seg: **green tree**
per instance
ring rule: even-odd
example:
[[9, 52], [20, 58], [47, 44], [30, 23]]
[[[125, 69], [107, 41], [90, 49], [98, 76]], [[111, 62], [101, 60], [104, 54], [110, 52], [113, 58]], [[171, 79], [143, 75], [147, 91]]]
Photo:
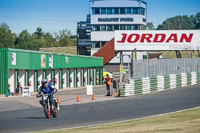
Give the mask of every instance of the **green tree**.
[[15, 43], [16, 47], [17, 48], [28, 49], [32, 49], [32, 35], [31, 37], [30, 32], [29, 34], [27, 30], [23, 30], [18, 36], [16, 39]]
[[51, 33], [45, 33], [44, 37], [46, 41], [47, 45], [46, 43], [47, 47], [54, 47], [58, 44], [56, 44], [56, 40], [55, 39]]
[[148, 22], [147, 25], [147, 30], [154, 30], [155, 28], [152, 22]]
[[8, 25], [4, 23], [3, 22], [0, 26], [0, 48], [10, 48], [14, 47], [15, 37], [16, 39], [16, 34], [12, 33]]
[[59, 33], [54, 33], [55, 37], [56, 42], [57, 40], [58, 45], [62, 47], [67, 46], [75, 46], [76, 45], [76, 41], [72, 36], [71, 32], [69, 30], [65, 29], [58, 32]]
[[200, 29], [200, 12], [198, 12], [195, 16], [195, 29]]
[[44, 33], [41, 27], [37, 27], [36, 31], [33, 33], [33, 34], [39, 38], [45, 35], [44, 34]]
[[38, 27], [34, 33], [32, 35], [32, 49], [39, 50], [39, 48], [42, 48], [47, 47], [47, 42], [45, 38], [45, 34], [42, 29], [43, 28]]
[[183, 15], [185, 16], [178, 16], [166, 19], [162, 24], [158, 25], [157, 30], [183, 30], [196, 29], [200, 29], [200, 12], [198, 12], [195, 16], [191, 15], [192, 16]]
[[160, 25], [159, 24], [157, 29], [160, 30], [181, 30], [194, 29], [195, 26], [194, 21], [194, 17], [192, 16], [189, 17], [186, 15], [182, 16], [178, 16], [170, 18], [166, 20]]

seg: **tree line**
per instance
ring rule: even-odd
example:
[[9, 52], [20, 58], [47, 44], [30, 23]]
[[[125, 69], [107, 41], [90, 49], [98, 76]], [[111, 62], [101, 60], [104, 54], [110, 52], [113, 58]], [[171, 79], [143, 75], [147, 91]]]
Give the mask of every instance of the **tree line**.
[[162, 22], [164, 23], [161, 24], [157, 26], [159, 27], [155, 28], [152, 22], [147, 23], [147, 29], [154, 30], [152, 29], [161, 30], [183, 30], [196, 29], [200, 29], [200, 12], [199, 12], [195, 15], [190, 15], [192, 16], [185, 15], [181, 16], [177, 16], [169, 18]]
[[21, 31], [18, 35], [12, 32], [8, 25], [4, 23], [3, 23], [1, 24], [0, 25], [0, 48], [17, 48], [24, 49], [39, 50], [39, 48], [52, 47], [56, 47], [75, 46], [76, 44], [76, 36], [72, 36], [72, 34], [69, 30], [65, 29], [62, 30], [57, 33], [56, 32], [52, 33], [46, 32], [46, 33], [41, 29], [43, 28], [38, 27], [35, 32], [31, 34], [26, 30]]

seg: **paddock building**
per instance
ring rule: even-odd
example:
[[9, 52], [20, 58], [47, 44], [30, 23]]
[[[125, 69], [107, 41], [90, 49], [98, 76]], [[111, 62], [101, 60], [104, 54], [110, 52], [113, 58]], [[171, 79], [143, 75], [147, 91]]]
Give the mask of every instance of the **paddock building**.
[[103, 66], [103, 58], [72, 55], [60, 54], [43, 52], [27, 50], [5, 48], [0, 50], [0, 95], [4, 95], [8, 96], [10, 92], [15, 94], [19, 93], [22, 88], [29, 85], [29, 92], [37, 92], [41, 84], [41, 80], [45, 78], [49, 81], [52, 79], [55, 79], [55, 87], [58, 89], [68, 88], [72, 88], [76, 89], [78, 87], [89, 85], [99, 85], [103, 84], [102, 80]]

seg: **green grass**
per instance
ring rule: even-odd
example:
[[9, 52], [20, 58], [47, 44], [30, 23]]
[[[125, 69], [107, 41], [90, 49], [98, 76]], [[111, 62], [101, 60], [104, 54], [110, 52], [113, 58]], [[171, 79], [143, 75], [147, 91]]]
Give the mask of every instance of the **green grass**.
[[77, 54], [77, 50], [76, 46], [70, 46], [68, 47], [59, 47], [45, 48], [40, 48], [40, 51], [47, 52], [60, 53], [67, 54], [71, 54], [76, 55]]
[[[164, 51], [162, 55], [164, 59], [165, 58], [176, 58], [176, 52], [174, 51]], [[190, 58], [192, 53], [192, 51], [180, 51], [181, 53], [182, 58]], [[196, 51], [194, 51], [193, 56], [198, 57], [198, 52]]]
[[36, 132], [34, 133], [200, 133], [200, 108], [196, 108], [198, 109], [192, 109], [192, 110], [175, 113], [164, 115], [153, 117], [136, 120], [134, 120], [127, 122], [123, 122], [115, 124], [110, 124], [99, 126], [80, 128], [66, 129], [50, 131]]

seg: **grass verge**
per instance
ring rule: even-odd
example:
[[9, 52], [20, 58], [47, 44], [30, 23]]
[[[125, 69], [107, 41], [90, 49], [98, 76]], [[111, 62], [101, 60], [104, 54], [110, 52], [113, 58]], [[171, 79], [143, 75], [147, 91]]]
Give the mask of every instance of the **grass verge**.
[[51, 131], [35, 132], [36, 133], [134, 133], [184, 133], [200, 133], [200, 108], [196, 108], [188, 111], [179, 112], [170, 114], [153, 117], [136, 120], [128, 121], [130, 122], [124, 122], [113, 124], [104, 125], [91, 127], [79, 128], [67, 129], [55, 130]]
[[57, 53], [70, 54], [76, 55], [77, 54], [77, 50], [76, 46], [70, 46], [66, 47], [56, 47], [44, 48], [40, 48], [40, 51], [47, 52]]

